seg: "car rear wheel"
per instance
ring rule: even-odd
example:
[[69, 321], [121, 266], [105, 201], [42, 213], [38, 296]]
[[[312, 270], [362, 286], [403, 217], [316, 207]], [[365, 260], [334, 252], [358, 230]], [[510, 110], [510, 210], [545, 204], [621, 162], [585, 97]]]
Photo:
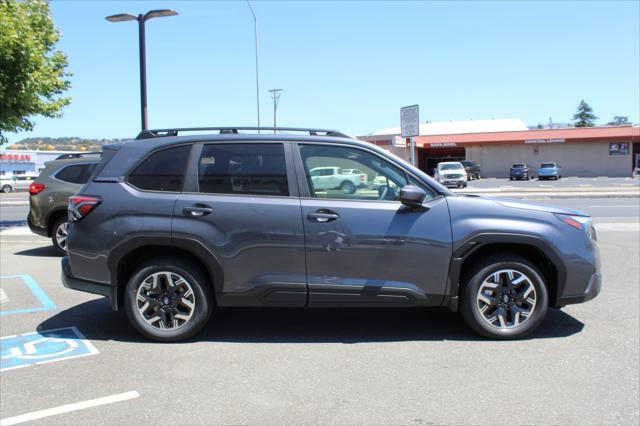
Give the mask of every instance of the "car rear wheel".
[[463, 290], [460, 305], [461, 314], [469, 326], [477, 333], [485, 337], [496, 339], [514, 339], [522, 337], [530, 333], [539, 326], [546, 314], [548, 305], [548, 295], [547, 288], [542, 275], [534, 265], [526, 259], [516, 256], [503, 256], [492, 258], [478, 265], [472, 272]]
[[6, 184], [2, 186], [2, 192], [4, 193], [8, 193], [12, 192], [13, 188], [10, 185]]
[[146, 263], [136, 270], [128, 282], [125, 297], [125, 308], [130, 322], [144, 336], [151, 339], [166, 342], [184, 340], [194, 335], [204, 327], [210, 317], [213, 305], [208, 282], [205, 273], [191, 263], [179, 258], [158, 258]]
[[355, 185], [351, 182], [349, 181], [345, 181], [341, 184], [340, 188], [343, 192], [350, 195], [355, 193], [356, 189]]
[[68, 219], [63, 216], [56, 220], [52, 227], [51, 237], [52, 243], [54, 247], [59, 254], [66, 255], [67, 253], [67, 247], [68, 225]]

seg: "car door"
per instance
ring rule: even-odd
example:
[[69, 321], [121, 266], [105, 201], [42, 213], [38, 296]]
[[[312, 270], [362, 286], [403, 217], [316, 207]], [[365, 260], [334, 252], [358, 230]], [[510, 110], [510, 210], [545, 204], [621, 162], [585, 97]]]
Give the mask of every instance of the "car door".
[[[294, 152], [301, 193], [302, 218], [304, 222], [309, 306], [372, 305], [439, 305], [445, 292], [452, 247], [450, 221], [446, 200], [399, 166], [373, 151], [360, 147], [345, 145], [302, 143], [295, 145]], [[374, 187], [371, 182], [350, 193], [337, 189], [317, 191], [310, 184], [309, 170], [318, 166], [356, 168], [367, 174], [384, 176], [391, 184]], [[398, 202], [400, 188], [409, 183], [423, 186], [429, 193], [422, 209], [411, 209]]]
[[216, 260], [224, 278], [214, 284], [218, 306], [244, 305], [272, 305], [305, 306], [307, 295], [303, 228], [296, 179], [292, 163], [290, 145], [278, 142], [234, 142], [199, 143], [193, 151], [186, 189], [179, 195], [175, 205], [172, 227], [172, 238], [196, 239], [211, 252]]

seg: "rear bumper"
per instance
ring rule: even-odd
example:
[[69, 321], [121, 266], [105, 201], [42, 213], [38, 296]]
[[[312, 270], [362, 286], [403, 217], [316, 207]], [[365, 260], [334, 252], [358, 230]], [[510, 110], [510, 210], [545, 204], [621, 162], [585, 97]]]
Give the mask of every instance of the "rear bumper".
[[602, 278], [600, 272], [595, 272], [591, 277], [583, 293], [575, 295], [571, 295], [567, 296], [559, 297], [556, 303], [556, 307], [561, 307], [570, 304], [584, 303], [593, 299], [600, 293], [602, 284]]
[[50, 237], [49, 233], [47, 228], [43, 227], [37, 225], [32, 222], [31, 214], [30, 213], [27, 219], [27, 220], [30, 231], [37, 235], [39, 235], [45, 237]]
[[71, 268], [68, 256], [64, 256], [61, 261], [61, 279], [64, 287], [75, 290], [105, 296], [110, 298], [115, 311], [115, 306], [113, 303], [115, 295], [115, 287], [107, 284], [86, 280], [74, 277], [72, 274]]

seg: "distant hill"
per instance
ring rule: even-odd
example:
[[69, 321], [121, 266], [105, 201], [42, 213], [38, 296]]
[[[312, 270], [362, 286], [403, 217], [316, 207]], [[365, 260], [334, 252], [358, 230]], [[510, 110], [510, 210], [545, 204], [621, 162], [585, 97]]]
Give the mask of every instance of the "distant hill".
[[38, 138], [25, 138], [6, 147], [9, 149], [26, 149], [50, 151], [101, 151], [102, 145], [123, 140], [124, 139], [88, 139], [76, 137], [61, 137], [57, 138], [43, 137]]

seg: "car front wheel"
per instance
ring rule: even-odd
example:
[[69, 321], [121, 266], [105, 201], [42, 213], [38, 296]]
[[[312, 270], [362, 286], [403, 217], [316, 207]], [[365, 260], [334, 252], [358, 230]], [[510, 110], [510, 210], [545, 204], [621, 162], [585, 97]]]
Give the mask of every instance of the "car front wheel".
[[135, 271], [128, 282], [125, 295], [125, 308], [130, 322], [141, 334], [150, 339], [167, 342], [187, 339], [201, 330], [207, 322], [212, 310], [212, 301], [206, 274], [194, 265], [180, 258], [158, 258], [144, 264]]
[[12, 187], [9, 185], [7, 184], [2, 186], [2, 192], [4, 193], [8, 193], [12, 192]]
[[477, 333], [485, 337], [496, 339], [514, 339], [522, 337], [530, 333], [539, 326], [546, 314], [548, 305], [548, 295], [547, 288], [542, 275], [534, 265], [526, 259], [516, 256], [506, 256], [495, 257], [479, 264], [473, 269], [463, 290], [460, 305], [461, 314], [469, 326]]

